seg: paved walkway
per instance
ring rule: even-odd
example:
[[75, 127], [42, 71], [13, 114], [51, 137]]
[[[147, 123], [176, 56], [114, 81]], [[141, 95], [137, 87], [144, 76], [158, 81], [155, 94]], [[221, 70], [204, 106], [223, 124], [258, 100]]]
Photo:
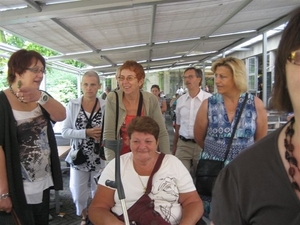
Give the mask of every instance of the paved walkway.
[[[60, 214], [56, 213], [56, 210], [54, 206], [50, 211], [50, 215], [52, 216], [52, 220], [50, 221], [49, 225], [80, 225], [81, 219], [81, 217], [77, 216], [75, 213], [75, 206], [73, 203], [70, 190], [69, 189], [69, 172], [67, 171], [63, 173], [64, 190], [60, 191], [59, 193], [61, 205], [60, 208]], [[173, 140], [173, 134], [172, 122], [169, 115], [166, 112], [166, 125], [169, 133], [171, 146], [172, 148]], [[54, 191], [51, 191], [51, 198], [54, 202], [54, 195], [55, 195]], [[65, 162], [62, 162], [62, 166], [65, 166]], [[53, 203], [53, 204], [50, 205], [56, 205]]]

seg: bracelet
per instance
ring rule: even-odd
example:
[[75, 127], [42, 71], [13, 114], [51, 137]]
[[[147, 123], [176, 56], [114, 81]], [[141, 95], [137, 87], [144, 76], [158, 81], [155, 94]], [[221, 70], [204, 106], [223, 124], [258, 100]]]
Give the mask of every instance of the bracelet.
[[7, 197], [10, 197], [10, 194], [8, 193], [3, 193], [5, 194], [1, 194], [0, 197], [1, 201], [3, 199], [9, 198]]

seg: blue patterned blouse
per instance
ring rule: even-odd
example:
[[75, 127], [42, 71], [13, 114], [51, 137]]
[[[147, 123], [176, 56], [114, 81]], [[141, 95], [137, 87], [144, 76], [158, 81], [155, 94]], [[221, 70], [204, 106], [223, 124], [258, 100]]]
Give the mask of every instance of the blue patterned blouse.
[[[206, 159], [223, 160], [231, 134], [246, 95], [246, 92], [240, 95], [239, 101], [235, 117], [232, 122], [229, 121], [224, 103], [223, 98], [221, 94], [216, 93], [208, 99], [208, 127], [207, 132], [204, 143], [204, 150], [202, 154], [202, 158]], [[257, 115], [254, 100], [254, 96], [248, 93], [248, 99], [247, 101], [239, 122], [237, 128], [228, 156], [225, 162], [225, 165], [234, 159], [240, 152], [248, 147], [254, 143], [254, 138], [256, 130], [256, 121]]]

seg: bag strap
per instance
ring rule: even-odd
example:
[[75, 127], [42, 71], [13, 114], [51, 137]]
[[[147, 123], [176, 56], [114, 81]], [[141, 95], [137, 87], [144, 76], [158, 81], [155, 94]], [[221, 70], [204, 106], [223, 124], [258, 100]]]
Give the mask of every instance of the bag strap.
[[119, 110], [119, 103], [118, 94], [115, 90], [114, 92], [116, 96], [116, 117], [115, 132], [115, 140], [117, 140], [117, 132], [118, 124]]
[[164, 153], [160, 153], [155, 165], [149, 178], [147, 183], [147, 187], [145, 193], [145, 194], [149, 194], [151, 190], [152, 186], [152, 181], [153, 175], [157, 172], [161, 165], [163, 159], [165, 155]]
[[140, 92], [139, 105], [138, 104], [137, 116], [140, 117], [141, 115], [142, 110], [143, 98], [142, 92]]
[[104, 121], [105, 111], [103, 111], [103, 115], [102, 119], [101, 123], [102, 121], [102, 126], [100, 138], [100, 142], [102, 142], [103, 138], [103, 135], [104, 131], [103, 133], [104, 129]]
[[92, 111], [89, 118], [87, 116], [84, 109], [83, 108], [82, 104], [81, 103], [81, 108], [83, 112], [85, 117], [86, 117], [87, 121], [86, 127], [88, 127], [89, 124], [91, 126], [93, 114], [94, 114], [98, 101], [98, 98], [96, 98], [95, 103], [93, 107]]
[[226, 160], [229, 153], [229, 151], [231, 147], [233, 140], [237, 127], [238, 124], [242, 113], [248, 98], [248, 93], [246, 93], [246, 95], [240, 110], [235, 124], [233, 130], [228, 144], [227, 147], [225, 155], [223, 162], [225, 162], [225, 160]]

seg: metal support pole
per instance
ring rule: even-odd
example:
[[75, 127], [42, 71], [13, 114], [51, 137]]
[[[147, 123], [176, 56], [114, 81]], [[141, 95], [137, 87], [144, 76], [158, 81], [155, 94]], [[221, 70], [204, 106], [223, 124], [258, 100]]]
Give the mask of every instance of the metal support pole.
[[125, 201], [125, 195], [124, 190], [121, 179], [120, 170], [120, 153], [122, 146], [122, 140], [104, 140], [103, 142], [105, 147], [114, 150], [115, 154], [115, 181], [107, 180], [105, 183], [106, 185], [117, 189], [119, 199], [120, 199], [122, 209], [123, 213], [124, 221], [126, 225], [130, 225], [126, 206]]

